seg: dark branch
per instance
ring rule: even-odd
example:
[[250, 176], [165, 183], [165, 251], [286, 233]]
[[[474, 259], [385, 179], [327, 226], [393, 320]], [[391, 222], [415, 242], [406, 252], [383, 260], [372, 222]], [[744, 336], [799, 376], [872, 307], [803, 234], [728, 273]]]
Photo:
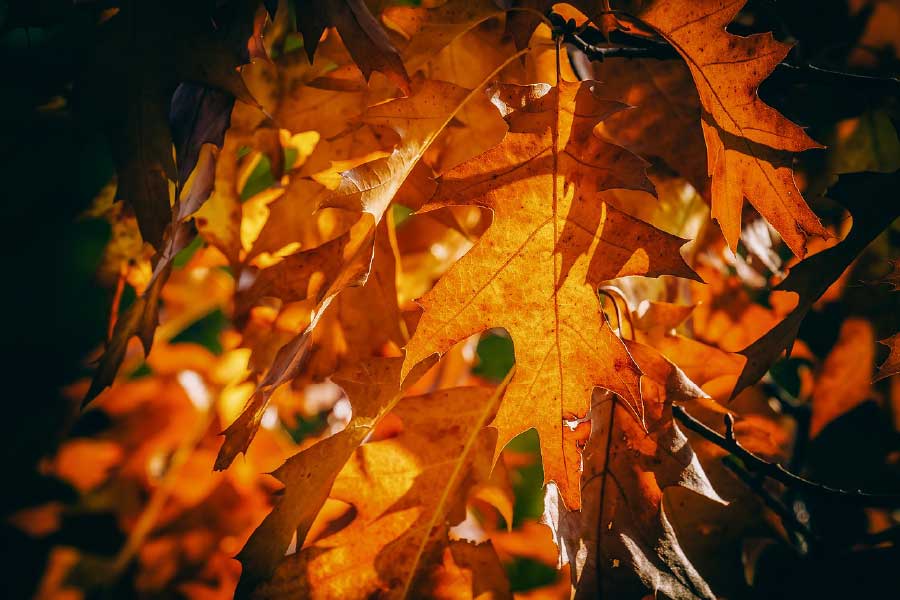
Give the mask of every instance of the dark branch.
[[678, 54], [671, 46], [663, 44], [656, 44], [644, 46], [606, 46], [594, 45], [587, 42], [577, 33], [571, 33], [563, 36], [564, 41], [581, 51], [592, 61], [602, 61], [606, 59], [617, 58], [633, 59], [638, 58], [663, 60], [679, 58]]
[[801, 522], [793, 511], [766, 489], [764, 483], [765, 476], [759, 474], [755, 474], [742, 467], [739, 460], [730, 456], [724, 461], [724, 465], [750, 488], [755, 494], [761, 498], [764, 504], [778, 516], [792, 541], [795, 548], [801, 554], [808, 554], [810, 542], [818, 541], [805, 523]]
[[811, 494], [866, 506], [896, 507], [900, 505], [900, 494], [885, 494], [865, 492], [860, 490], [850, 491], [833, 487], [806, 479], [789, 471], [779, 464], [766, 461], [743, 447], [734, 436], [733, 426], [727, 425], [732, 416], [726, 415], [727, 436], [723, 436], [686, 412], [682, 406], [672, 405], [673, 416], [686, 427], [740, 459], [748, 470], [778, 481], [788, 487]]
[[[591, 61], [601, 61], [612, 58], [669, 60], [680, 58], [674, 48], [668, 44], [637, 37], [617, 31], [610, 32], [607, 40], [599, 30], [590, 26], [576, 29], [572, 20], [565, 22], [555, 13], [551, 13], [550, 17], [555, 26], [555, 33], [562, 37], [563, 41], [581, 52]], [[844, 72], [825, 68], [810, 64], [794, 64], [787, 62], [777, 64], [776, 71], [788, 77], [796, 83], [815, 84], [830, 86], [852, 86], [857, 89], [888, 94], [900, 94], [900, 78]]]
[[777, 65], [776, 71], [795, 76], [798, 81], [805, 83], [810, 83], [831, 86], [853, 86], [857, 89], [861, 90], [880, 91], [885, 93], [900, 94], [900, 79], [893, 77], [876, 76], [856, 73], [851, 73], [828, 69], [811, 64], [803, 64], [797, 65], [786, 62], [782, 62]]

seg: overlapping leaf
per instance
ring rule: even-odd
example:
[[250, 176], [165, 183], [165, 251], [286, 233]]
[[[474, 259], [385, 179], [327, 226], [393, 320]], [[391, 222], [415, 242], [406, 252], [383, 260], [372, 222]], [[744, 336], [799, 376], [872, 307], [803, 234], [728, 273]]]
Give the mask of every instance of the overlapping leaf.
[[603, 321], [594, 289], [601, 281], [620, 276], [669, 274], [694, 277], [677, 250], [684, 241], [627, 215], [597, 199], [598, 191], [613, 188], [652, 189], [640, 159], [621, 148], [601, 140], [592, 133], [597, 122], [624, 107], [620, 103], [604, 98], [601, 84], [560, 82], [556, 88], [543, 83], [529, 86], [499, 85], [492, 96], [511, 128], [501, 144], [486, 153], [445, 173], [429, 206], [472, 205], [492, 209], [495, 221], [471, 251], [450, 269], [421, 301], [426, 310], [408, 347], [404, 373], [429, 355], [446, 352], [456, 342], [491, 327], [505, 327], [516, 345], [517, 369], [493, 425], [499, 429], [500, 446], [530, 427], [539, 430], [546, 482], [555, 480], [568, 507], [579, 508], [580, 454], [577, 447], [587, 438], [586, 424], [569, 426], [588, 414], [592, 390], [599, 385], [620, 394], [639, 422], [643, 413], [638, 381], [640, 373], [621, 342]]
[[[270, 581], [260, 587], [252, 597], [269, 598], [305, 596], [314, 597], [366, 598], [378, 594], [393, 598], [421, 597], [432, 587], [431, 574], [438, 565], [447, 542], [447, 527], [464, 519], [466, 499], [476, 486], [488, 484], [496, 435], [486, 427], [497, 408], [499, 395], [489, 388], [457, 388], [402, 399], [391, 412], [403, 423], [399, 436], [366, 444], [356, 450], [352, 459], [327, 441], [323, 442], [332, 452], [320, 456], [331, 463], [342, 457], [347, 464], [334, 481], [330, 497], [353, 506], [353, 518], [347, 526], [284, 559]], [[344, 433], [360, 442], [360, 430], [355, 422]], [[293, 493], [303, 493], [296, 478], [286, 483]], [[316, 472], [330, 471], [315, 465]], [[241, 557], [249, 555], [246, 547]]]
[[862, 250], [900, 215], [900, 207], [895, 203], [885, 203], [881, 201], [881, 194], [896, 194], [900, 186], [900, 171], [891, 174], [863, 173], [842, 176], [829, 194], [847, 208], [853, 217], [852, 229], [845, 239], [838, 244], [808, 258], [792, 268], [787, 278], [777, 286], [774, 290], [792, 291], [799, 295], [797, 307], [769, 331], [741, 352], [748, 359], [734, 389], [733, 396], [759, 380], [784, 351], [790, 351], [804, 318], [813, 305], [851, 264]]
[[193, 214], [209, 196], [213, 188], [216, 159], [216, 153], [213, 146], [205, 145], [206, 152], [200, 154], [198, 166], [184, 189], [184, 194], [178, 198], [171, 210], [170, 221], [164, 232], [163, 245], [154, 258], [154, 267], [148, 287], [134, 303], [115, 321], [115, 325], [98, 365], [84, 402], [89, 402], [113, 382], [126, 353], [129, 343], [134, 336], [139, 336], [145, 355], [149, 355], [159, 319], [159, 302], [162, 289], [170, 275], [176, 255], [189, 244], [196, 234], [189, 222]]
[[608, 393], [596, 393], [591, 411], [593, 430], [585, 451], [586, 465], [582, 480], [585, 507], [579, 512], [569, 512], [561, 502], [554, 486], [548, 489], [545, 517], [551, 526], [560, 549], [560, 563], [571, 562], [575, 598], [614, 597], [640, 597], [645, 590], [672, 598], [715, 598], [713, 593], [685, 555], [663, 508], [663, 490], [670, 486], [681, 486], [716, 502], [723, 502], [709, 482], [685, 435], [675, 426], [671, 411], [672, 403], [707, 397], [683, 372], [650, 347], [627, 341], [627, 347], [644, 374], [642, 385], [645, 409], [646, 432], [635, 420], [619, 399]]
[[217, 460], [217, 468], [226, 468], [238, 453], [245, 451], [258, 427], [270, 395], [275, 388], [297, 376], [307, 357], [313, 331], [323, 313], [337, 294], [347, 287], [364, 284], [369, 272], [376, 228], [395, 195], [429, 146], [459, 108], [473, 93], [447, 82], [425, 81], [412, 96], [374, 106], [366, 113], [365, 122], [393, 128], [402, 142], [390, 156], [365, 164], [343, 174], [340, 185], [321, 202], [320, 206], [362, 213], [361, 218], [346, 233], [319, 247], [290, 256], [273, 267], [262, 271], [247, 292], [253, 298], [275, 293], [288, 300], [314, 299], [315, 309], [309, 325], [292, 340], [278, 351], [268, 372], [260, 382], [257, 391], [237, 421], [225, 431], [225, 440]]
[[343, 41], [356, 63], [367, 80], [373, 71], [382, 72], [404, 90], [409, 91], [409, 79], [400, 57], [377, 20], [362, 0], [301, 0], [297, 5], [297, 14], [298, 26], [304, 37], [304, 43], [310, 63], [313, 60], [320, 38], [327, 27], [336, 27]]
[[728, 33], [725, 29], [743, 5], [743, 0], [702, 0], [688, 5], [672, 0], [658, 0], [644, 4], [635, 16], [643, 23], [648, 25], [672, 45], [685, 61], [692, 74], [703, 110], [701, 121], [707, 148], [708, 173], [712, 178], [712, 215], [718, 222], [731, 248], [736, 249], [741, 229], [741, 213], [745, 197], [781, 235], [785, 242], [798, 257], [806, 255], [806, 241], [809, 236], [827, 237], [826, 231], [804, 200], [794, 180], [790, 153], [821, 147], [798, 126], [764, 103], [756, 94], [757, 87], [787, 54], [791, 47], [777, 41], [769, 33], [742, 37]]
[[645, 158], [658, 157], [705, 195], [709, 187], [703, 136], [698, 120], [700, 106], [690, 73], [684, 64], [677, 61], [611, 59], [593, 63], [593, 78], [604, 83], [610, 95], [634, 107], [634, 109], [616, 114], [605, 120], [601, 126], [604, 134]]
[[405, 6], [397, 6], [386, 9], [382, 16], [383, 21], [394, 31], [400, 34], [406, 43], [402, 45], [401, 55], [406, 66], [412, 71], [418, 70], [431, 60], [446, 46], [484, 21], [502, 16], [503, 12], [492, 0], [450, 0], [433, 8]]
[[283, 558], [293, 536], [297, 535], [298, 544], [302, 545], [315, 518], [329, 494], [335, 478], [356, 449], [361, 444], [384, 415], [393, 408], [400, 396], [399, 370], [402, 363], [400, 359], [381, 359], [353, 366], [335, 377], [353, 402], [353, 418], [344, 430], [291, 457], [272, 474], [285, 485], [283, 497], [250, 538], [238, 556], [243, 566], [239, 593], [251, 592], [259, 583], [271, 576]]

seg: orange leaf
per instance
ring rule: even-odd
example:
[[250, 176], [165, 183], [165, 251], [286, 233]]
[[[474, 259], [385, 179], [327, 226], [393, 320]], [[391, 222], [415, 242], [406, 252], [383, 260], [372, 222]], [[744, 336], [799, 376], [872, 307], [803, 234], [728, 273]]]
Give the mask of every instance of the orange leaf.
[[658, 0], [637, 14], [637, 18], [654, 29], [672, 45], [686, 62], [695, 82], [703, 110], [701, 121], [707, 148], [708, 172], [712, 179], [712, 215], [718, 222], [732, 250], [736, 250], [741, 230], [742, 203], [745, 197], [779, 233], [794, 253], [801, 258], [805, 255], [807, 236], [828, 237], [827, 233], [803, 199], [794, 181], [789, 153], [821, 147], [800, 128], [761, 100], [756, 93], [759, 85], [788, 53], [791, 47], [775, 40], [770, 33], [741, 37], [729, 33], [725, 30], [746, 0], [698, 0], [687, 4], [670, 0]]
[[638, 420], [643, 412], [638, 381], [640, 374], [622, 343], [603, 321], [594, 288], [603, 280], [629, 275], [697, 277], [678, 254], [682, 241], [595, 199], [597, 191], [613, 188], [652, 189], [640, 159], [618, 146], [602, 141], [591, 132], [599, 120], [624, 108], [620, 103], [605, 99], [599, 82], [560, 83], [556, 88], [543, 83], [528, 86], [500, 85], [493, 90], [493, 101], [502, 111], [511, 129], [502, 142], [490, 151], [445, 173], [428, 209], [451, 205], [475, 205], [493, 210], [494, 222], [471, 251], [450, 269], [421, 301], [425, 312], [408, 346], [404, 376], [416, 363], [435, 353], [445, 353], [455, 342], [492, 327], [506, 327], [516, 345], [517, 370], [493, 425], [499, 429], [500, 447], [525, 430], [535, 427], [540, 435], [545, 481], [556, 481], [568, 507], [579, 508], [580, 453], [577, 448], [584, 427], [571, 425], [587, 414], [592, 390], [599, 385], [620, 394]]

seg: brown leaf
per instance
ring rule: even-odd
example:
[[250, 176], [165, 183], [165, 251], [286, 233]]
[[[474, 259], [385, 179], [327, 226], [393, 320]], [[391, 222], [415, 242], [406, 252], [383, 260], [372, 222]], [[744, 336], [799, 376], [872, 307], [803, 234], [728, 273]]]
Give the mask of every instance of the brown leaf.
[[900, 171], [891, 174], [863, 173], [842, 176], [829, 194], [850, 210], [853, 220], [853, 226], [846, 238], [840, 243], [808, 258], [792, 268], [787, 278], [774, 289], [795, 292], [799, 297], [797, 307], [772, 329], [740, 352], [748, 359], [731, 396], [733, 396], [759, 380], [784, 351], [791, 348], [805, 316], [815, 302], [850, 265], [861, 251], [900, 215], [900, 205], [896, 203], [884, 203], [881, 199], [898, 193], [900, 189]]
[[743, 360], [740, 356], [680, 335], [658, 335], [638, 339], [651, 346], [676, 365], [694, 382], [705, 389], [713, 386], [718, 393], [708, 392], [719, 400], [725, 400], [731, 392], [743, 365]]
[[390, 29], [396, 32], [405, 39], [406, 43], [400, 45], [403, 60], [410, 72], [414, 72], [436, 57], [440, 51], [467, 32], [486, 20], [503, 16], [503, 11], [491, 0], [450, 0], [432, 8], [408, 6], [395, 6], [387, 8], [382, 15], [382, 19]]
[[643, 430], [619, 400], [608, 392], [596, 392], [591, 412], [593, 431], [585, 450], [585, 471], [582, 479], [584, 507], [580, 512], [569, 512], [562, 504], [553, 487], [548, 488], [545, 517], [553, 529], [559, 547], [561, 563], [570, 562], [575, 598], [614, 597], [640, 597], [643, 589], [672, 598], [711, 598], [715, 596], [684, 554], [663, 508], [663, 491], [668, 486], [681, 486], [716, 502], [725, 504], [712, 487], [685, 436], [675, 425], [671, 411], [672, 403], [707, 397], [683, 372], [650, 347], [628, 341], [626, 345], [643, 373], [642, 383], [647, 431]]
[[495, 221], [470, 252], [451, 268], [420, 302], [426, 310], [408, 347], [404, 372], [431, 354], [446, 352], [454, 343], [492, 327], [505, 327], [515, 342], [518, 368], [493, 425], [499, 429], [500, 446], [532, 426], [539, 431], [546, 481], [556, 481], [568, 506], [579, 508], [580, 457], [576, 445], [586, 427], [571, 430], [565, 423], [586, 416], [593, 387], [606, 387], [622, 395], [638, 420], [642, 412], [638, 380], [640, 373], [620, 341], [603, 321], [594, 289], [602, 281], [619, 276], [671, 274], [695, 278], [677, 250], [685, 242], [593, 199], [598, 191], [615, 187], [651, 189], [639, 158], [592, 135], [597, 121], [624, 108], [620, 103], [604, 99], [602, 86], [596, 82], [561, 83], [556, 88], [543, 83], [529, 86], [501, 85], [494, 89], [493, 98], [511, 128], [501, 144], [486, 153], [445, 173], [428, 209], [451, 205], [472, 205], [492, 209]]
[[891, 353], [880, 366], [875, 376], [874, 381], [878, 381], [896, 374], [900, 372], [900, 350], [898, 350], [898, 344], [900, 344], [900, 332], [883, 340], [879, 340], [879, 343], [889, 347]]
[[611, 116], [602, 123], [601, 131], [612, 139], [644, 157], [659, 157], [671, 168], [686, 179], [705, 197], [709, 186], [704, 140], [700, 124], [700, 104], [690, 72], [684, 64], [677, 61], [664, 61], [648, 59], [611, 59], [593, 63], [593, 78], [605, 83], [610, 97], [618, 98], [635, 108]]
[[149, 356], [159, 319], [159, 301], [163, 287], [170, 277], [176, 255], [193, 240], [196, 234], [189, 223], [194, 212], [212, 193], [217, 153], [214, 146], [204, 144], [195, 170], [187, 182], [181, 197], [177, 198], [171, 210], [171, 221], [165, 229], [163, 243], [154, 258], [155, 263], [147, 289], [131, 304], [123, 315], [118, 318], [83, 402], [85, 406], [113, 382], [127, 350], [131, 337], [140, 337], [145, 356]]
[[400, 56], [389, 40], [385, 32], [362, 0], [303, 0], [297, 3], [297, 16], [298, 26], [304, 38], [304, 43], [309, 61], [312, 62], [321, 36], [327, 27], [336, 27], [352, 57], [367, 80], [373, 71], [380, 71], [407, 93], [409, 93], [409, 79]]
[[[340, 45], [335, 36], [326, 39], [319, 49], [314, 63], [310, 64], [301, 52], [287, 53], [277, 58], [274, 63], [257, 62], [244, 68], [244, 76], [249, 88], [278, 126], [294, 133], [317, 130], [323, 139], [332, 138], [342, 133], [349, 121], [362, 113], [369, 102], [376, 102], [390, 97], [387, 87], [391, 87], [390, 94], [395, 91], [394, 85], [372, 90], [352, 64], [349, 57], [342, 55]], [[320, 110], [324, 106], [329, 106], [329, 111]]]
[[399, 370], [403, 359], [391, 358], [374, 360], [350, 367], [335, 375], [335, 381], [341, 385], [351, 400], [353, 407], [353, 417], [344, 430], [294, 455], [272, 474], [286, 486], [281, 499], [259, 527], [253, 533], [237, 557], [243, 566], [238, 595], [248, 592], [272, 575], [283, 558], [292, 538], [296, 533], [298, 546], [302, 545], [320, 509], [327, 498], [335, 478], [356, 449], [366, 438], [375, 426], [393, 407], [400, 397]]
[[322, 380], [344, 366], [389, 353], [397, 355], [410, 336], [401, 317], [397, 299], [395, 254], [386, 220], [382, 222], [377, 229], [373, 259], [368, 279], [364, 285], [344, 290], [325, 314], [313, 334], [311, 356], [303, 375], [314, 380]]
[[178, 170], [178, 185], [183, 186], [199, 160], [201, 149], [204, 144], [212, 144], [221, 149], [224, 142], [225, 131], [229, 128], [234, 101], [234, 96], [220, 90], [192, 83], [184, 83], [179, 85], [172, 97], [169, 116]]

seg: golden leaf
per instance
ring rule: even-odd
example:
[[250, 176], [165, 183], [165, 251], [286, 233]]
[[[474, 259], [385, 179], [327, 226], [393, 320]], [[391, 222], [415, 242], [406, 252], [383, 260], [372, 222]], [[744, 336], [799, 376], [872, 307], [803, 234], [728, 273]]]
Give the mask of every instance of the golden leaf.
[[540, 435], [546, 481], [556, 481], [568, 507], [579, 508], [580, 455], [577, 446], [586, 436], [582, 426], [569, 426], [588, 414], [592, 389], [600, 385], [621, 395], [639, 421], [643, 412], [638, 382], [640, 374], [622, 343], [603, 321], [594, 289], [604, 280], [629, 275], [696, 277], [677, 251], [685, 241], [660, 231], [596, 199], [598, 191], [613, 188], [652, 189], [640, 159], [621, 148], [598, 139], [592, 131], [597, 122], [625, 106], [605, 98], [599, 82], [560, 83], [556, 88], [544, 83], [529, 86], [499, 85], [492, 96], [511, 128], [501, 144], [486, 153], [445, 173], [428, 209], [451, 205], [475, 205], [493, 210], [495, 221], [474, 247], [421, 299], [425, 312], [408, 347], [404, 376], [416, 363], [434, 353], [443, 353], [461, 339], [492, 327], [506, 327], [516, 345], [517, 370], [493, 425], [499, 429], [500, 447], [516, 435], [534, 426]]

